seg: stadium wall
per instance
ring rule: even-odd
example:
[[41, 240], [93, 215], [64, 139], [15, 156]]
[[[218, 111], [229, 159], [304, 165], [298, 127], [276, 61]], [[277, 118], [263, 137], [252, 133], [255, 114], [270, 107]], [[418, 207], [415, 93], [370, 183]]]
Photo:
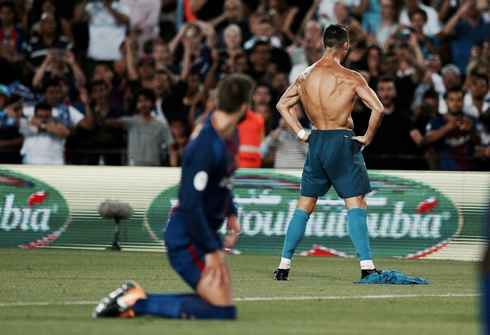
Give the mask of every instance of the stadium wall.
[[[81, 166], [53, 166], [1, 165], [0, 170], [0, 191], [3, 195], [3, 201], [0, 205], [0, 247], [101, 248], [110, 247], [114, 238], [114, 220], [101, 218], [97, 210], [99, 203], [107, 199], [127, 202], [134, 209], [131, 219], [121, 221], [120, 242], [124, 250], [164, 251], [162, 233], [170, 208], [176, 204], [180, 168]], [[490, 173], [471, 173], [387, 171], [370, 171], [372, 191], [368, 196], [368, 222], [372, 249], [374, 257], [425, 258], [476, 260], [480, 258], [485, 242], [484, 224], [489, 202]], [[301, 170], [244, 169], [237, 172], [234, 192], [243, 230], [235, 251], [252, 254], [280, 254], [287, 225], [298, 200]], [[347, 213], [343, 202], [333, 189], [318, 201], [317, 209], [311, 216], [305, 236], [297, 251], [306, 255], [333, 255], [354, 258], [355, 252], [347, 232]]]

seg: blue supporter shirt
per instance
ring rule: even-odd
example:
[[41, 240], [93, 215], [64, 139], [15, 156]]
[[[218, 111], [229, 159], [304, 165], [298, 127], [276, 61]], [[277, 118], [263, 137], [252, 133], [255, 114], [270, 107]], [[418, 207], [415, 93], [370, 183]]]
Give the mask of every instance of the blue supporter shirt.
[[218, 233], [219, 229], [228, 215], [237, 213], [236, 207], [233, 201], [232, 189], [234, 182], [234, 173], [237, 168], [238, 158], [238, 133], [235, 133], [232, 139], [227, 139], [221, 136], [213, 124], [213, 114], [204, 120], [201, 129], [196, 129], [185, 151], [182, 164], [182, 174], [177, 206], [172, 212], [165, 231], [165, 241], [169, 250], [174, 250], [194, 244], [205, 253], [212, 252], [222, 247], [222, 243]]
[[[449, 171], [469, 171], [476, 170], [476, 166], [472, 160], [473, 155], [475, 152], [475, 146], [471, 143], [470, 136], [470, 132], [456, 128], [449, 132], [435, 144], [439, 157], [439, 169]], [[448, 122], [441, 114], [439, 116], [429, 121], [426, 127], [426, 133], [435, 130], [442, 128]], [[475, 118], [468, 116], [473, 122], [472, 133], [477, 131], [476, 125], [479, 123]]]

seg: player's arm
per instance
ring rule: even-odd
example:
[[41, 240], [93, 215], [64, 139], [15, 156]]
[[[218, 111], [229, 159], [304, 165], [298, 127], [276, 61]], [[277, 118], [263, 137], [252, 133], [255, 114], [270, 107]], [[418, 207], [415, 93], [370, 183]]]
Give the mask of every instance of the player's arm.
[[284, 120], [293, 132], [298, 135], [298, 137], [304, 141], [308, 141], [308, 134], [304, 130], [297, 118], [296, 113], [293, 108], [294, 105], [300, 101], [297, 82], [295, 82], [290, 86], [282, 96], [276, 106], [277, 110], [278, 110]]
[[229, 201], [229, 206], [227, 224], [227, 232], [224, 238], [223, 246], [227, 248], [231, 248], [233, 247], [242, 231], [241, 230], [238, 220], [237, 209], [235, 204], [233, 200], [233, 196], [234, 195], [230, 194]]
[[209, 178], [213, 171], [216, 160], [211, 143], [202, 142], [197, 145], [196, 143], [189, 145], [185, 154], [182, 164], [182, 174], [181, 185], [179, 193], [179, 204], [186, 229], [198, 247], [206, 253], [211, 253], [221, 248], [221, 244], [210, 227], [205, 216], [204, 205], [204, 198], [205, 192]]
[[362, 144], [361, 151], [372, 142], [373, 138], [381, 123], [383, 116], [383, 106], [376, 94], [368, 85], [364, 78], [360, 74], [356, 73], [356, 79], [358, 82], [355, 89], [356, 94], [360, 97], [364, 104], [371, 110], [371, 114], [368, 125], [368, 128], [364, 136], [358, 136], [352, 137], [352, 140], [356, 140]]

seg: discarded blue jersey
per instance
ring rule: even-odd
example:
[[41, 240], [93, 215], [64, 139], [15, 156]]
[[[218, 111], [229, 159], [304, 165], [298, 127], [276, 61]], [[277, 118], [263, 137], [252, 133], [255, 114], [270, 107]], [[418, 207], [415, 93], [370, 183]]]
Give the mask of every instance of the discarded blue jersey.
[[406, 276], [395, 270], [389, 271], [384, 271], [380, 274], [374, 273], [358, 281], [353, 282], [356, 284], [429, 284], [428, 281], [419, 277], [410, 277]]
[[191, 245], [195, 245], [198, 251], [205, 253], [212, 252], [222, 247], [221, 240], [218, 233], [219, 229], [228, 215], [238, 213], [233, 201], [232, 190], [234, 182], [234, 173], [237, 168], [238, 158], [238, 136], [236, 132], [232, 139], [226, 139], [217, 130], [213, 121], [213, 113], [204, 120], [200, 128], [195, 130], [187, 147], [182, 162], [182, 175], [178, 198], [178, 205], [173, 209], [165, 231], [165, 241], [169, 251], [187, 248]]

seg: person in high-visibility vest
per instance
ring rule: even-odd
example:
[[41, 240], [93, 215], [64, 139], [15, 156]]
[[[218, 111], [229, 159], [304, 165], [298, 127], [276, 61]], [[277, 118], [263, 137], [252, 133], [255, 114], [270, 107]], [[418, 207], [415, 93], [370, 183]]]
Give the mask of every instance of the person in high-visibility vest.
[[262, 115], [260, 115], [249, 109], [244, 120], [238, 124], [237, 128], [239, 132], [239, 149], [238, 153], [239, 157], [239, 161], [238, 168], [261, 168], [261, 162], [260, 145], [265, 137], [264, 128], [264, 119]]

